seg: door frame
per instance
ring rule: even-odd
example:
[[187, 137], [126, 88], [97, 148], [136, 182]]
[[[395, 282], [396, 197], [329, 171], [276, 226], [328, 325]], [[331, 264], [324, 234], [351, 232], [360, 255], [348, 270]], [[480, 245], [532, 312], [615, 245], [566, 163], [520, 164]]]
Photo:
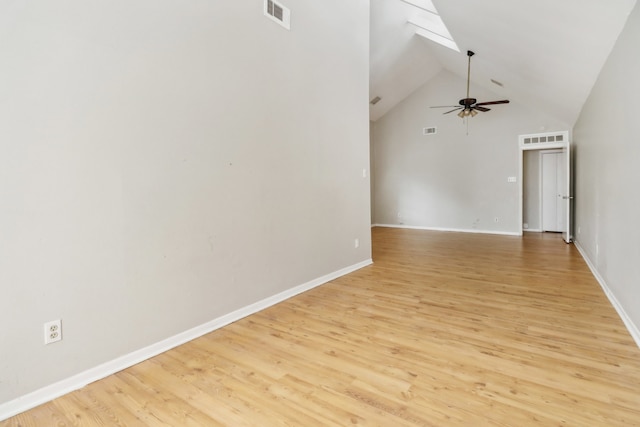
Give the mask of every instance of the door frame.
[[[519, 202], [518, 217], [518, 235], [523, 236], [523, 219], [524, 189], [523, 174], [524, 152], [531, 150], [546, 150], [557, 149], [566, 150], [567, 168], [567, 186], [570, 191], [572, 188], [572, 174], [570, 166], [570, 155], [571, 145], [569, 131], [560, 131], [558, 132], [551, 132], [532, 134], [519, 135], [519, 154], [518, 177], [519, 184], [518, 189], [519, 193], [518, 198]], [[569, 202], [567, 208], [567, 232], [562, 234], [564, 239], [569, 244], [572, 240], [572, 226], [571, 222], [572, 214], [572, 193], [566, 194]]]

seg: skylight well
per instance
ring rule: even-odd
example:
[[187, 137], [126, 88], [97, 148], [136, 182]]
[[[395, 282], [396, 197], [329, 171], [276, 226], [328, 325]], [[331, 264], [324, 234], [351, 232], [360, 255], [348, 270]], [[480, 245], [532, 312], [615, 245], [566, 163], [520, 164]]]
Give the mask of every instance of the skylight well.
[[416, 34], [453, 50], [460, 52], [458, 47], [432, 2], [431, 0], [400, 0], [413, 6], [419, 10], [416, 15], [408, 20], [408, 23], [417, 27]]

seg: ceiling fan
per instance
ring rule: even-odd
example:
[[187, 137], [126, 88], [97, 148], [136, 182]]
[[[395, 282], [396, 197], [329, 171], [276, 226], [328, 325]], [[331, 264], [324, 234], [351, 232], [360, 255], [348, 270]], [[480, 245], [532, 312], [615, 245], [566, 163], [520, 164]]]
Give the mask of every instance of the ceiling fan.
[[471, 58], [475, 53], [467, 50], [468, 62], [467, 91], [466, 98], [459, 100], [459, 106], [434, 106], [430, 108], [455, 108], [442, 114], [448, 114], [459, 110], [458, 117], [464, 118], [469, 116], [474, 117], [477, 113], [477, 111], [485, 112], [490, 111], [490, 108], [486, 108], [485, 105], [504, 104], [509, 103], [509, 100], [502, 100], [478, 103], [476, 99], [469, 96], [470, 76], [470, 69]]

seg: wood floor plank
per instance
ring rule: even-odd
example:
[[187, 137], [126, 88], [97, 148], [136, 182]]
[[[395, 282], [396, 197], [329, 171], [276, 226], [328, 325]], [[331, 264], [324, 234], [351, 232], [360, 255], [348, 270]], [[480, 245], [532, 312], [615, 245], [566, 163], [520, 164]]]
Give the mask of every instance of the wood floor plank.
[[0, 426], [5, 427], [36, 427], [45, 426], [70, 427], [74, 425], [69, 418], [67, 413], [61, 412], [58, 408], [51, 404], [44, 404], [46, 405], [41, 405], [31, 410], [17, 415], [5, 421], [0, 421]]
[[575, 248], [551, 233], [529, 233], [522, 237], [373, 228], [374, 264], [257, 313], [61, 398], [0, 423], [1, 427], [52, 425], [59, 426], [337, 426], [640, 426], [640, 351]]

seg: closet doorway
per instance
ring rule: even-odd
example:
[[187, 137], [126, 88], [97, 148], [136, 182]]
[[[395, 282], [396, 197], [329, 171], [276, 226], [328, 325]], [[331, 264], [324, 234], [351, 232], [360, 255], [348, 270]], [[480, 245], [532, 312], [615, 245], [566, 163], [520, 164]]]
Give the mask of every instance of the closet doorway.
[[573, 205], [572, 201], [571, 180], [572, 172], [571, 168], [570, 143], [567, 131], [552, 133], [525, 135], [520, 135], [520, 211], [521, 231], [554, 232], [562, 233], [563, 240], [568, 243], [572, 241], [571, 222]]

